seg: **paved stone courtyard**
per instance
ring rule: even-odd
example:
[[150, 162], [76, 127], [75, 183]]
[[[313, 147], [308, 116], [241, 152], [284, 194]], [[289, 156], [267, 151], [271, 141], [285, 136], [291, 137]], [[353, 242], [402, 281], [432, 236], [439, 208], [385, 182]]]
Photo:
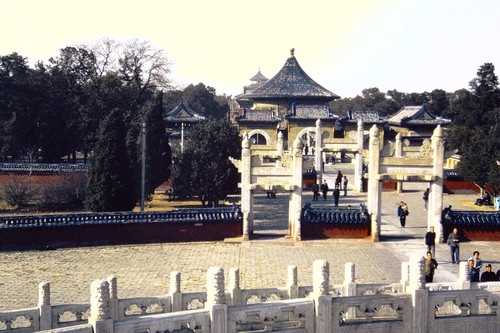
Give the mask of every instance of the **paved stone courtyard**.
[[[426, 185], [422, 183], [405, 184], [403, 193], [384, 191], [382, 202], [382, 241], [376, 244], [366, 239], [359, 240], [336, 239], [295, 242], [283, 239], [287, 229], [286, 214], [288, 208], [287, 195], [278, 195], [276, 199], [269, 199], [264, 195], [258, 195], [255, 200], [256, 238], [248, 242], [212, 242], [178, 243], [62, 249], [47, 251], [0, 252], [0, 310], [17, 309], [37, 306], [38, 282], [47, 281], [51, 283], [51, 303], [56, 304], [89, 302], [90, 284], [93, 280], [111, 275], [117, 276], [119, 297], [156, 296], [168, 293], [170, 271], [181, 272], [181, 287], [183, 291], [201, 291], [205, 289], [205, 273], [210, 266], [221, 266], [227, 273], [231, 267], [239, 268], [241, 288], [261, 288], [286, 285], [287, 265], [297, 265], [299, 285], [312, 285], [312, 262], [317, 259], [326, 259], [330, 264], [331, 284], [339, 284], [343, 279], [345, 262], [354, 262], [356, 266], [356, 278], [358, 282], [385, 283], [400, 281], [401, 263], [414, 254], [424, 255], [426, 250], [423, 239], [426, 229], [425, 211], [423, 206], [422, 193]], [[500, 242], [469, 242], [461, 245], [461, 259], [465, 260], [476, 250], [480, 251], [484, 263], [492, 263], [494, 270], [500, 269]], [[451, 265], [447, 244], [439, 244], [436, 251], [439, 266], [436, 272], [435, 282], [452, 281], [458, 278], [458, 265]], [[479, 209], [470, 204], [477, 196], [472, 194], [444, 195], [444, 206], [452, 205], [455, 210], [466, 210]], [[397, 204], [401, 199], [409, 204], [410, 215], [405, 229], [401, 229], [396, 215]], [[332, 189], [333, 177], [340, 168], [352, 183], [352, 173], [347, 165], [328, 165], [326, 179]], [[347, 197], [341, 196], [340, 205], [345, 206], [350, 204], [355, 207], [366, 200], [366, 193], [356, 194], [349, 192]], [[303, 203], [312, 202], [312, 193], [304, 192]], [[327, 202], [318, 201], [318, 205], [334, 205], [331, 195]]]

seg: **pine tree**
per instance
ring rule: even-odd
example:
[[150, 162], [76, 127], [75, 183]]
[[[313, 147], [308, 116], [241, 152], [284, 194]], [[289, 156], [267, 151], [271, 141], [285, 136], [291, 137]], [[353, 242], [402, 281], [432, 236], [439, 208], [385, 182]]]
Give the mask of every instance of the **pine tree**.
[[155, 98], [153, 102], [149, 103], [144, 107], [143, 120], [146, 126], [146, 148], [145, 177], [146, 175], [145, 192], [146, 196], [152, 195], [155, 189], [170, 177], [171, 159], [171, 151], [163, 122], [163, 108], [162, 106], [163, 94], [159, 93]]
[[178, 163], [174, 165], [172, 170], [174, 193], [180, 196], [189, 196], [194, 195], [198, 197], [204, 207], [208, 204], [216, 205], [220, 199], [224, 198], [227, 194], [236, 191], [239, 175], [236, 169], [229, 160], [229, 156], [239, 160], [241, 153], [241, 141], [237, 129], [225, 121], [211, 120], [196, 124], [191, 129], [183, 152]]
[[136, 202], [136, 198], [131, 188], [133, 188], [132, 183], [133, 174], [131, 172], [129, 158], [125, 145], [126, 131], [122, 113], [119, 109], [115, 108], [111, 112], [102, 122], [99, 131], [99, 138], [96, 144], [92, 158], [92, 166], [87, 187], [87, 192], [86, 205], [87, 209], [94, 211], [128, 211], [132, 209]]

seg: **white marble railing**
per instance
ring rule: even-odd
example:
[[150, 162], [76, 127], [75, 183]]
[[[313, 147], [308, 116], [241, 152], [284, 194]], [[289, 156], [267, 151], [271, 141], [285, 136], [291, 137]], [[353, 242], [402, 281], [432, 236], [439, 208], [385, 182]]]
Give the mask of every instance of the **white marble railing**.
[[354, 264], [346, 263], [343, 285], [329, 285], [329, 263], [320, 259], [313, 264], [313, 284], [309, 286], [297, 286], [297, 269], [294, 265], [287, 268], [287, 286], [276, 288], [240, 289], [238, 269], [230, 269], [227, 287], [224, 280], [224, 271], [220, 268], [210, 268], [207, 273], [207, 291], [183, 293], [180, 288], [181, 275], [177, 271], [170, 274], [170, 293], [164, 296], [118, 299], [118, 286], [116, 277], [93, 281], [91, 288], [90, 304], [72, 304], [50, 305], [50, 283], [41, 283], [39, 287], [39, 305], [35, 308], [0, 312], [0, 331], [21, 333], [48, 330], [56, 332], [89, 332], [89, 326], [94, 333], [105, 332], [211, 332], [264, 331], [268, 330], [288, 332], [350, 332], [354, 330], [377, 332], [437, 332], [447, 327], [460, 327], [479, 322], [481, 329], [475, 331], [488, 333], [500, 331], [500, 311], [498, 305], [500, 290], [500, 282], [472, 283], [462, 274], [457, 282], [425, 284], [423, 273], [424, 259], [402, 265], [401, 282], [388, 284], [364, 284], [356, 283]]

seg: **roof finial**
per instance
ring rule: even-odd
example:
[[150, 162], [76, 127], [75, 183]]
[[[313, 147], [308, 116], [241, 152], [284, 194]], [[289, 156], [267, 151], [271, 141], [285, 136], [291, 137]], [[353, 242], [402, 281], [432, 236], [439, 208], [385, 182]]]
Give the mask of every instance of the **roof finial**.
[[294, 57], [294, 53], [295, 49], [293, 47], [290, 51], [290, 56], [293, 57]]

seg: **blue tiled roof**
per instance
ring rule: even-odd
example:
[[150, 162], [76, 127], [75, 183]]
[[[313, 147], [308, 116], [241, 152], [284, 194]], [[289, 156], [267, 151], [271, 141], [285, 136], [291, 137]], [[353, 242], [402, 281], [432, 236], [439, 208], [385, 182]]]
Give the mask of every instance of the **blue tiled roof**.
[[49, 227], [57, 227], [81, 225], [112, 224], [141, 223], [155, 223], [181, 222], [185, 223], [202, 222], [213, 222], [217, 221], [230, 223], [242, 221], [242, 214], [239, 206], [234, 206], [229, 208], [224, 207], [207, 209], [183, 209], [166, 212], [114, 212], [47, 215], [13, 216], [0, 217], [0, 229], [5, 228], [26, 228]]
[[362, 204], [359, 209], [332, 208], [328, 209], [322, 208], [312, 208], [311, 204], [307, 203], [303, 208], [301, 214], [301, 221], [307, 223], [322, 223], [345, 224], [362, 224], [369, 223], [369, 216], [366, 208]]
[[477, 226], [500, 226], [500, 212], [461, 211], [454, 211], [450, 210], [447, 214], [447, 217], [450, 222], [455, 225], [470, 226], [474, 225]]
[[70, 164], [60, 163], [56, 164], [40, 163], [0, 163], [0, 172], [5, 173], [48, 173], [71, 172], [84, 172], [88, 171], [92, 167], [88, 164]]

